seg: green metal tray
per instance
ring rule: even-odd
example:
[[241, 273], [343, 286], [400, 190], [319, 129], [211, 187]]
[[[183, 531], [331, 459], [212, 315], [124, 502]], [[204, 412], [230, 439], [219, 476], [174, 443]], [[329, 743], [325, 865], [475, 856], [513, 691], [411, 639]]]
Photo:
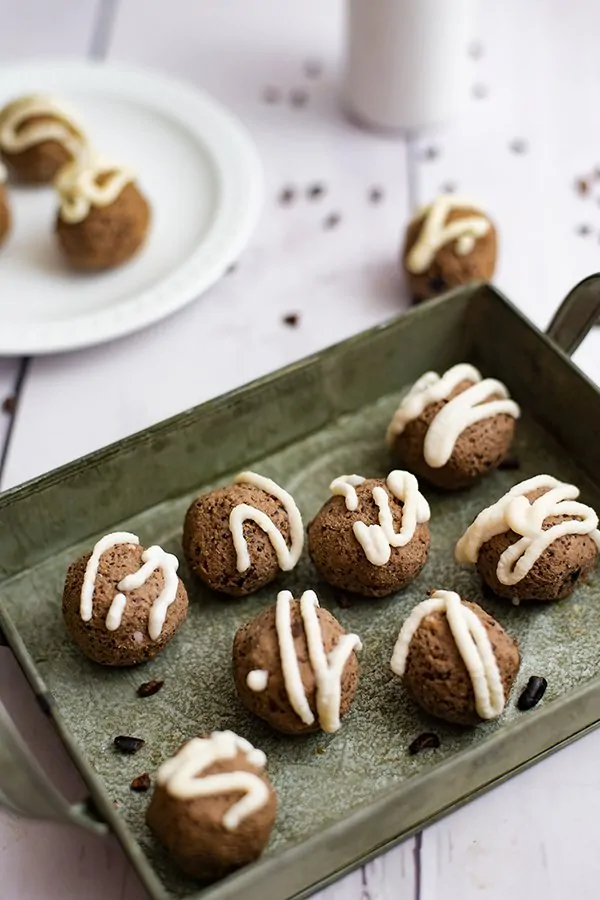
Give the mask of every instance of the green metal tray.
[[[540, 333], [490, 286], [460, 290], [259, 381], [167, 421], [0, 497], [0, 625], [89, 787], [89, 802], [70, 807], [47, 782], [0, 707], [0, 802], [26, 815], [72, 821], [116, 833], [153, 898], [196, 897], [205, 900], [276, 900], [307, 895], [461, 803], [596, 726], [600, 720], [599, 573], [568, 601], [522, 609], [483, 597], [476, 575], [453, 565], [452, 547], [475, 513], [519, 480], [544, 470], [581, 486], [586, 502], [600, 508], [600, 394], [567, 358], [600, 312], [600, 276], [592, 276], [572, 291], [551, 326], [551, 338]], [[448, 496], [425, 490], [432, 507], [430, 562], [409, 589], [385, 601], [357, 601], [341, 609], [333, 592], [320, 583], [306, 558], [276, 585], [240, 601], [222, 600], [192, 581], [183, 564], [180, 572], [190, 591], [190, 615], [180, 634], [159, 658], [137, 669], [109, 671], [84, 660], [65, 634], [60, 611], [61, 586], [68, 563], [108, 530], [134, 530], [146, 545], [157, 542], [179, 555], [183, 514], [192, 497], [248, 466], [273, 477], [294, 493], [307, 522], [327, 498], [330, 479], [347, 471], [383, 476], [390, 468], [384, 441], [385, 427], [403, 388], [428, 368], [439, 370], [466, 359], [505, 381], [525, 410], [516, 445], [521, 471], [498, 471], [470, 491]], [[157, 765], [191, 735], [217, 728], [234, 728], [268, 753], [270, 774], [280, 795], [280, 811], [271, 843], [261, 860], [221, 882], [204, 888], [181, 875], [143, 825], [147, 797], [128, 790], [132, 777]], [[273, 600], [279, 585], [297, 592], [315, 586], [324, 605], [363, 639], [360, 685], [354, 705], [338, 734], [288, 738], [275, 734], [239, 706], [230, 670], [231, 642], [237, 626]], [[400, 625], [411, 608], [432, 588], [452, 588], [486, 606], [519, 639], [523, 660], [518, 686], [533, 673], [546, 675], [549, 685], [543, 705], [526, 714], [517, 712], [512, 698], [500, 721], [465, 731], [432, 721], [413, 705], [390, 672], [389, 659]], [[130, 759], [112, 752], [112, 738], [122, 732], [144, 737], [147, 746]], [[406, 747], [423, 730], [434, 730], [441, 736], [441, 749], [410, 757]], [[136, 697], [136, 685], [155, 676], [166, 679], [162, 692], [143, 701]]]

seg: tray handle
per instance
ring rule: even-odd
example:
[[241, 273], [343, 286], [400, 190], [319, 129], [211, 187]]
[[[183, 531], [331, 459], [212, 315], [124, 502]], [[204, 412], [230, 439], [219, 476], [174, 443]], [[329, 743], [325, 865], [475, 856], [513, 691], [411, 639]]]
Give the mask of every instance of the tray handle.
[[0, 806], [8, 811], [27, 818], [51, 820], [65, 824], [75, 824], [99, 834], [105, 834], [108, 830], [106, 825], [95, 817], [92, 808], [85, 803], [69, 804], [53, 785], [27, 747], [5, 707], [0, 700]]
[[585, 278], [574, 287], [562, 302], [547, 329], [547, 334], [566, 354], [571, 355], [579, 346], [585, 337], [600, 318], [600, 272]]

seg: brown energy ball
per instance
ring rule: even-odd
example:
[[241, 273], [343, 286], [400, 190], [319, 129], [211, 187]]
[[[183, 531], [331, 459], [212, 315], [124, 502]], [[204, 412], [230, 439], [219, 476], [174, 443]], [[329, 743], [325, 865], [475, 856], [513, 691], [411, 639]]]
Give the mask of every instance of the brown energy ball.
[[[458, 543], [455, 556], [459, 562], [475, 564], [482, 579], [496, 595], [510, 600], [517, 605], [523, 601], [549, 601], [562, 599], [570, 595], [580, 583], [585, 581], [596, 563], [600, 539], [595, 511], [576, 500], [578, 489], [558, 481], [550, 476], [537, 476], [516, 486], [492, 507], [480, 514]], [[527, 538], [517, 531], [520, 520], [514, 511], [520, 504], [528, 517]], [[569, 530], [569, 522], [577, 530], [584, 522], [587, 533], [574, 533]], [[491, 529], [485, 527], [492, 514], [496, 526]], [[520, 541], [521, 552], [510, 558]], [[553, 528], [557, 536], [547, 543]], [[558, 490], [563, 499], [553, 499]], [[533, 552], [538, 545], [540, 552]]]
[[188, 599], [184, 585], [176, 574], [178, 562], [172, 554], [167, 554], [159, 546], [144, 550], [135, 534], [118, 533], [106, 536], [97, 543], [93, 550], [69, 566], [64, 587], [62, 606], [65, 624], [77, 646], [91, 660], [107, 666], [127, 666], [139, 664], [153, 658], [167, 645], [187, 616]]
[[415, 302], [420, 302], [434, 297], [456, 287], [479, 281], [489, 281], [494, 273], [497, 254], [497, 234], [494, 226], [486, 214], [466, 201], [462, 201], [450, 194], [440, 196], [413, 219], [407, 229], [402, 255], [403, 266], [409, 291]]
[[[414, 609], [401, 630], [392, 659], [392, 670], [402, 677], [404, 685], [417, 703], [429, 714], [455, 724], [470, 725], [498, 717], [502, 713], [520, 664], [517, 642], [506, 633], [500, 624], [476, 604], [461, 600], [455, 592], [435, 591], [432, 596]], [[483, 625], [493, 653], [492, 663], [489, 670], [472, 637], [472, 615]], [[469, 629], [469, 633], [465, 648], [455, 634], [448, 616], [448, 607], [453, 604]], [[482, 669], [486, 678], [479, 680], [475, 678], [465, 664], [470, 655]]]
[[[388, 428], [387, 441], [394, 460], [434, 486], [447, 490], [463, 489], [470, 486], [497, 467], [507, 455], [514, 439], [516, 419], [520, 416], [520, 408], [510, 399], [506, 386], [494, 379], [482, 379], [481, 372], [467, 364], [460, 364], [449, 369], [441, 378], [435, 373], [426, 373], [413, 387], [402, 401]], [[468, 416], [474, 407], [486, 415], [472, 424], [468, 424]]]
[[0, 245], [4, 242], [7, 237], [11, 227], [11, 216], [7, 192], [2, 180], [2, 164], [0, 164]]
[[95, 271], [115, 268], [130, 260], [140, 249], [146, 240], [151, 216], [149, 203], [134, 182], [134, 175], [126, 169], [109, 164], [84, 162], [79, 164], [74, 163], [63, 168], [54, 182], [61, 201], [56, 223], [56, 232], [61, 249], [70, 265], [78, 270]]
[[[363, 479], [359, 476], [344, 476], [332, 482], [331, 489], [335, 495], [329, 499], [308, 526], [308, 547], [310, 556], [320, 576], [335, 588], [369, 597], [383, 597], [400, 590], [415, 579], [427, 561], [430, 541], [428, 504], [418, 490], [416, 479], [407, 472], [394, 472], [386, 479]], [[391, 546], [389, 538], [394, 540], [401, 531], [405, 514], [404, 486], [407, 479], [412, 480], [414, 489], [409, 515], [416, 514], [416, 524], [409, 541], [402, 546]], [[394, 534], [387, 535], [381, 523], [382, 517], [376, 497], [391, 514]], [[373, 531], [381, 541], [381, 547], [373, 543]]]
[[50, 184], [62, 166], [78, 157], [85, 149], [87, 142], [84, 132], [69, 109], [58, 99], [41, 94], [21, 97], [11, 102], [0, 111], [0, 152], [14, 179], [24, 184]]
[[190, 570], [212, 589], [233, 596], [245, 596], [274, 581], [281, 570], [289, 571], [296, 565], [302, 550], [304, 538], [302, 520], [294, 499], [276, 483], [255, 473], [245, 472], [237, 476], [235, 483], [201, 496], [193, 502], [186, 513], [183, 536], [183, 548]]
[[[147, 824], [180, 867], [190, 876], [207, 881], [222, 877], [259, 857], [267, 843], [276, 817], [277, 799], [273, 786], [263, 771], [266, 761], [265, 754], [232, 732], [215, 732], [209, 736], [192, 739], [158, 769], [155, 790], [146, 814]], [[238, 805], [245, 799], [252, 799], [252, 808], [245, 815]], [[203, 795], [201, 791], [209, 778], [214, 779], [210, 792]]]
[[[358, 663], [356, 653], [361, 647], [359, 637], [348, 633], [330, 612], [320, 607], [314, 591], [306, 591], [300, 600], [293, 599], [290, 592], [281, 591], [275, 604], [238, 629], [233, 643], [233, 672], [238, 695], [246, 708], [269, 723], [275, 729], [286, 734], [297, 735], [318, 731], [335, 732], [340, 728], [340, 719], [349, 711], [358, 683]], [[318, 657], [337, 649], [335, 664], [324, 671], [318, 664]], [[320, 641], [310, 648], [307, 642], [307, 629], [320, 635]]]

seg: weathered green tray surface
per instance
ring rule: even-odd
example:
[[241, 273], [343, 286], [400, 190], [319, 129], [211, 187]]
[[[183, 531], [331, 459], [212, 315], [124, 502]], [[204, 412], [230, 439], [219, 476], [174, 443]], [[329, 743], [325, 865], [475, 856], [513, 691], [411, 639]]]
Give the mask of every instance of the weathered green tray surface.
[[[239, 392], [183, 415], [0, 499], [0, 620], [37, 690], [50, 692], [57, 724], [89, 783], [98, 808], [115, 828], [155, 897], [282, 898], [307, 892], [478, 791], [594, 724], [600, 716], [598, 574], [566, 602], [517, 608], [483, 595], [476, 574], [453, 564], [453, 545], [477, 512], [522, 479], [545, 471], [580, 485], [586, 502], [600, 506], [600, 492], [592, 474], [600, 459], [596, 421], [600, 421], [600, 397], [567, 360], [489, 289], [459, 293]], [[391, 468], [382, 436], [404, 386], [427, 368], [440, 369], [467, 358], [506, 380], [526, 409], [515, 448], [520, 470], [497, 472], [470, 491], [446, 496], [424, 488], [432, 509], [430, 562], [406, 591], [383, 601], [357, 600], [341, 609], [333, 591], [318, 581], [308, 558], [272, 586], [245, 600], [220, 599], [191, 579], [183, 561], [180, 572], [190, 592], [190, 615], [178, 636], [158, 659], [138, 669], [108, 671], [85, 660], [66, 636], [59, 608], [66, 565], [108, 529], [135, 531], [146, 546], [157, 542], [181, 558], [180, 538], [184, 511], [195, 494], [227, 481], [236, 470], [249, 466], [275, 479], [295, 495], [307, 523], [329, 495], [328, 484], [336, 475], [352, 472], [383, 477]], [[153, 772], [163, 759], [196, 733], [223, 728], [236, 730], [266, 751], [281, 805], [272, 841], [263, 860], [220, 884], [204, 889], [181, 875], [152, 838], [143, 821], [148, 797], [130, 792], [129, 781], [143, 770]], [[270, 602], [283, 586], [297, 594], [315, 586], [322, 603], [362, 638], [361, 679], [354, 706], [337, 734], [290, 738], [278, 735], [239, 706], [231, 675], [231, 643], [237, 627]], [[518, 637], [524, 662], [505, 714], [496, 723], [465, 730], [446, 726], [421, 714], [389, 671], [389, 661], [397, 633], [408, 611], [433, 588], [453, 589], [484, 606]], [[531, 673], [546, 676], [549, 687], [541, 707], [525, 714], [516, 711], [515, 698]], [[132, 758], [116, 754], [110, 745], [118, 733], [143, 737], [147, 745]], [[424, 730], [433, 730], [441, 737], [441, 748], [410, 757], [407, 745]], [[164, 689], [152, 698], [138, 699], [135, 687], [152, 677], [165, 679]]]

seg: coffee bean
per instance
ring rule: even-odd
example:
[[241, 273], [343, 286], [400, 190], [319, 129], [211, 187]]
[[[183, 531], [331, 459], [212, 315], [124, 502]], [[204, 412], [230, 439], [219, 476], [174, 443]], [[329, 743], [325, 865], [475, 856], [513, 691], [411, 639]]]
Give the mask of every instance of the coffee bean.
[[145, 740], [136, 737], [120, 735], [115, 738], [113, 743], [116, 749], [127, 754], [132, 754], [138, 752], [145, 744]]
[[541, 676], [531, 676], [525, 688], [519, 697], [517, 703], [518, 710], [526, 711], [531, 709], [536, 706], [538, 702], [542, 699], [547, 687], [547, 680]]
[[153, 695], [160, 691], [164, 684], [164, 680], [159, 680], [153, 679], [140, 685], [137, 689], [137, 695], [140, 697], [148, 697]]
[[434, 733], [422, 733], [409, 745], [408, 750], [411, 755], [414, 755], [426, 749], [436, 749], [440, 747], [440, 739], [438, 735]]

